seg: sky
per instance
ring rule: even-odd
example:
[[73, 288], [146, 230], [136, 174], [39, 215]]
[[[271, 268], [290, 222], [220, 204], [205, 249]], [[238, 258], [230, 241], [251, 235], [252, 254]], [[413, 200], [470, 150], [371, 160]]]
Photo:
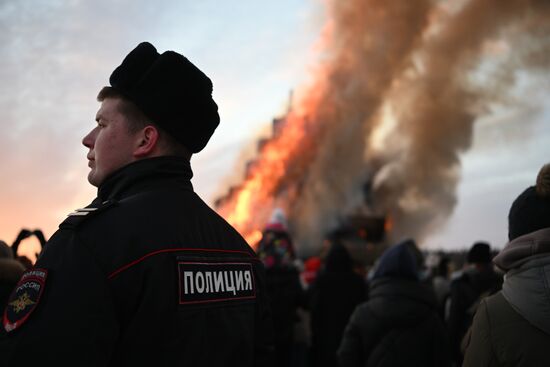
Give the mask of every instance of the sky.
[[[42, 229], [49, 238], [68, 213], [89, 203], [95, 195], [95, 188], [87, 183], [86, 151], [80, 140], [94, 125], [95, 114], [100, 105], [94, 99], [102, 86], [107, 85], [110, 73], [139, 42], [150, 41], [159, 51], [174, 50], [185, 55], [214, 81], [213, 95], [219, 107], [221, 123], [207, 147], [192, 159], [195, 190], [210, 204], [242, 171], [242, 156], [271, 121], [287, 109], [290, 91], [305, 83], [317, 60], [316, 47], [323, 28], [324, 8], [321, 0], [281, 0], [274, 2], [242, 1], [97, 1], [61, 0], [55, 1], [1, 0], [0, 6], [0, 108], [2, 112], [0, 142], [0, 165], [3, 175], [0, 186], [0, 238], [11, 244], [21, 228]], [[528, 102], [519, 103], [512, 108], [498, 108], [493, 115], [475, 123], [473, 147], [462, 155], [458, 203], [450, 220], [423, 245], [430, 247], [463, 248], [480, 239], [487, 240], [499, 248], [506, 242], [506, 216], [512, 201], [524, 188], [533, 183], [539, 168], [550, 159], [550, 107], [544, 107], [550, 88], [546, 75], [539, 76], [530, 85]], [[22, 245], [22, 251], [31, 253], [37, 244], [31, 239]]]

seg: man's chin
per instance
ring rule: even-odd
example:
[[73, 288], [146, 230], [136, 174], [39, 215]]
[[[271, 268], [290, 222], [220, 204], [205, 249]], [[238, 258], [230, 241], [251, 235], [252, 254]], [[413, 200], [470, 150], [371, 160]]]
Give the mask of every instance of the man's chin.
[[88, 175], [88, 181], [92, 186], [99, 187], [100, 183], [101, 183], [100, 181], [94, 173], [95, 173], [93, 169]]

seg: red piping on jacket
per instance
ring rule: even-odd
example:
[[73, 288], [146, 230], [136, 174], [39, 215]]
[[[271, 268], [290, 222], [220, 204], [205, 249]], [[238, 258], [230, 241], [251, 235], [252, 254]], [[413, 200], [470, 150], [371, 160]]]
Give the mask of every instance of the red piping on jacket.
[[209, 249], [187, 248], [175, 248], [173, 249], [165, 249], [154, 251], [143, 256], [138, 259], [131, 262], [123, 266], [112, 272], [108, 275], [107, 279], [110, 279], [127, 269], [139, 263], [152, 256], [163, 253], [174, 252], [188, 251], [205, 252], [213, 252], [232, 253], [236, 253], [248, 255], [250, 257], [255, 260], [250, 253], [245, 251], [233, 250]]

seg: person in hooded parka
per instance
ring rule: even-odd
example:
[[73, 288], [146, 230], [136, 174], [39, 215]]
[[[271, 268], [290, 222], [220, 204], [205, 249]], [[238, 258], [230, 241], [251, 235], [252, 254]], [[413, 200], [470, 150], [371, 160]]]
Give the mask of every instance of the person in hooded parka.
[[399, 367], [403, 366], [412, 367], [442, 367], [450, 365], [448, 340], [443, 322], [437, 313], [436, 300], [433, 290], [429, 285], [419, 281], [417, 265], [413, 255], [410, 250], [411, 240], [407, 240], [386, 250], [380, 259], [370, 284], [369, 300], [356, 308], [346, 328], [338, 353], [338, 359], [340, 367]]

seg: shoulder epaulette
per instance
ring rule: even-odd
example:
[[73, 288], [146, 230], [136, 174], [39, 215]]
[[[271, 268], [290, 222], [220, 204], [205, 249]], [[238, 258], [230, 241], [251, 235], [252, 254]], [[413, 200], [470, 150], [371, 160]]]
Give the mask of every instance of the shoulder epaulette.
[[104, 211], [117, 203], [117, 201], [113, 200], [109, 200], [99, 203], [93, 203], [88, 206], [84, 208], [78, 209], [68, 214], [67, 218], [59, 225], [59, 228], [66, 228], [75, 227], [89, 218], [95, 216], [99, 213]]

